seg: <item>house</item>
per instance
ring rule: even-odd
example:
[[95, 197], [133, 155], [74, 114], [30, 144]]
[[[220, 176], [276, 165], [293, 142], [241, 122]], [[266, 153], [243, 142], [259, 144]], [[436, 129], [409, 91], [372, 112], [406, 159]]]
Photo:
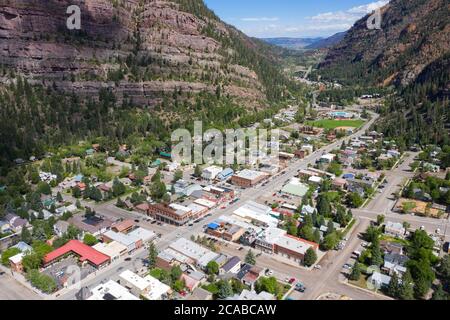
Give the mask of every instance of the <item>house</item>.
[[384, 232], [386, 235], [398, 238], [402, 238], [405, 236], [406, 230], [403, 225], [403, 224], [389, 221], [387, 223], [386, 221]]
[[250, 267], [250, 268], [243, 277], [241, 281], [242, 281], [243, 284], [249, 286], [250, 288], [254, 288], [253, 287], [256, 282], [263, 274], [264, 269], [259, 267], [253, 266]]
[[28, 221], [19, 217], [19, 216], [10, 213], [6, 215], [4, 219], [6, 220], [11, 227], [11, 229], [15, 232], [21, 232], [22, 228], [27, 226], [28, 225]]
[[55, 214], [59, 216], [61, 216], [66, 213], [73, 213], [77, 211], [79, 209], [73, 204], [72, 204], [68, 206], [63, 206], [59, 208], [55, 209]]
[[56, 222], [53, 227], [54, 233], [59, 237], [61, 237], [67, 232], [68, 228], [70, 225], [67, 221], [61, 220], [60, 220]]
[[17, 272], [22, 273], [23, 271], [23, 267], [22, 262], [23, 258], [25, 255], [25, 253], [21, 252], [9, 258], [9, 261], [11, 270]]
[[229, 273], [233, 274], [237, 274], [241, 268], [241, 261], [239, 257], [235, 256], [231, 258], [220, 268], [219, 273], [221, 274], [225, 274]]
[[135, 224], [133, 220], [128, 219], [120, 222], [116, 223], [111, 226], [111, 229], [116, 232], [125, 233], [125, 234], [129, 232], [133, 228]]
[[100, 215], [91, 216], [81, 215], [75, 215], [69, 219], [68, 222], [76, 227], [82, 231], [89, 233], [95, 236], [97, 236], [109, 230], [113, 223], [114, 222], [107, 218]]
[[333, 162], [336, 157], [336, 155], [334, 154], [329, 153], [324, 155], [319, 159], [320, 164], [321, 163], [330, 164], [332, 162]]
[[213, 300], [213, 294], [210, 292], [202, 288], [197, 287], [192, 293], [186, 300], [203, 301]]
[[337, 178], [332, 181], [332, 186], [334, 189], [343, 190], [346, 188], [347, 184], [347, 180], [346, 180], [342, 178]]
[[313, 207], [309, 205], [304, 205], [302, 208], [302, 215], [310, 215], [314, 213], [316, 209]]
[[373, 274], [369, 277], [368, 282], [369, 283], [375, 288], [379, 290], [380, 289], [389, 286], [390, 280], [391, 282], [391, 277], [380, 273], [378, 272], [373, 272]]
[[400, 244], [395, 242], [391, 242], [383, 240], [381, 241], [380, 242], [380, 246], [384, 253], [394, 254], [398, 254], [403, 255], [403, 246]]
[[402, 275], [406, 272], [407, 268], [406, 267], [406, 263], [410, 260], [407, 256], [399, 254], [395, 254], [386, 253], [384, 256], [384, 263], [382, 269], [383, 271], [387, 272], [387, 273], [392, 276], [395, 272], [396, 273], [401, 276]]
[[197, 271], [195, 271], [191, 269], [187, 269], [181, 276], [181, 280], [185, 282], [185, 285], [187, 289], [191, 292], [192, 292], [197, 288], [206, 280], [206, 276], [203, 272]]
[[240, 293], [228, 298], [227, 300], [231, 300], [235, 301], [239, 300], [248, 301], [253, 301], [251, 300], [258, 301], [263, 301], [276, 300], [276, 298], [274, 295], [264, 291], [257, 293], [254, 291], [250, 291], [246, 289], [245, 289]]

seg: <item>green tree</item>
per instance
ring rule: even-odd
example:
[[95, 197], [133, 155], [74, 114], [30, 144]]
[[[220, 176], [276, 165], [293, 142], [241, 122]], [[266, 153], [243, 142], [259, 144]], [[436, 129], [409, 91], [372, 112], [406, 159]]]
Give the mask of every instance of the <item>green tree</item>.
[[197, 177], [201, 177], [202, 173], [202, 169], [201, 169], [200, 165], [196, 165], [194, 171], [194, 175]]
[[358, 193], [354, 192], [349, 194], [349, 204], [354, 208], [358, 208], [362, 205], [364, 201], [363, 199]]
[[72, 188], [72, 195], [73, 197], [78, 199], [79, 198], [83, 195], [82, 194], [81, 190], [78, 186], [74, 186], [76, 187]]
[[316, 208], [317, 208], [317, 212], [321, 215], [325, 217], [330, 217], [332, 213], [332, 208], [327, 196], [323, 194], [319, 195], [319, 196]]
[[114, 197], [116, 197], [122, 195], [126, 192], [126, 188], [124, 184], [116, 177], [113, 182], [112, 191]]
[[327, 251], [330, 250], [334, 250], [335, 246], [336, 247], [340, 240], [338, 235], [337, 232], [333, 232], [333, 233], [328, 234], [325, 236], [321, 245], [323, 249]]
[[378, 215], [377, 218], [377, 225], [380, 226], [383, 224], [385, 220], [385, 216], [383, 215]]
[[149, 247], [149, 251], [148, 260], [149, 268], [151, 269], [155, 268], [157, 260], [158, 252], [158, 251], [154, 243], [155, 242], [151, 242]]
[[407, 270], [403, 276], [402, 279], [399, 292], [399, 298], [403, 300], [412, 300], [414, 299], [414, 295], [413, 280], [410, 272]]
[[305, 254], [304, 261], [305, 266], [309, 267], [313, 265], [316, 261], [317, 260], [317, 256], [316, 252], [312, 248], [308, 248]]
[[383, 255], [380, 247], [380, 243], [378, 239], [376, 239], [372, 242], [371, 253], [371, 264], [378, 267], [382, 265], [384, 261], [383, 259]]
[[245, 261], [247, 264], [254, 265], [256, 264], [256, 259], [255, 255], [254, 255], [252, 250], [250, 249], [246, 255], [245, 257]]
[[218, 290], [217, 297], [220, 299], [225, 299], [233, 295], [233, 288], [229, 281], [221, 280], [217, 283]]
[[32, 241], [32, 237], [31, 233], [27, 227], [23, 227], [21, 231], [21, 241], [26, 242], [24, 243], [30, 244]]
[[398, 276], [396, 272], [394, 272], [394, 273], [392, 276], [387, 289], [387, 294], [392, 297], [394, 298], [398, 298], [400, 291], [400, 284]]
[[171, 269], [170, 273], [170, 277], [172, 280], [172, 282], [174, 282], [180, 279], [181, 275], [182, 275], [182, 271], [180, 267], [178, 266], [173, 266]]
[[353, 281], [359, 281], [359, 280], [361, 276], [361, 270], [360, 266], [358, 262], [356, 262], [353, 267], [351, 272], [349, 276], [349, 279]]
[[83, 243], [89, 246], [92, 246], [98, 243], [98, 239], [94, 236], [91, 234], [87, 233], [84, 235], [83, 242]]
[[219, 272], [219, 266], [217, 262], [215, 261], [211, 261], [207, 264], [206, 268], [208, 276], [209, 275], [217, 275]]
[[59, 202], [63, 202], [63, 198], [60, 192], [58, 191], [56, 196], [56, 200]]
[[183, 177], [183, 171], [179, 170], [178, 170], [176, 171], [175, 172], [173, 178], [173, 182], [176, 182], [182, 179]]
[[40, 290], [45, 293], [49, 294], [54, 292], [57, 288], [56, 281], [51, 277], [45, 274], [40, 273], [38, 270], [34, 269], [31, 270], [26, 273], [26, 278], [30, 281], [32, 285]]
[[434, 300], [448, 300], [448, 294], [443, 290], [443, 286], [440, 284], [439, 284], [434, 291], [431, 299]]
[[21, 251], [17, 248], [11, 247], [2, 252], [1, 259], [1, 263], [6, 266], [8, 266], [10, 265], [9, 258], [10, 258], [20, 253]]
[[51, 195], [51, 188], [49, 184], [45, 182], [41, 181], [40, 181], [37, 186], [37, 192], [47, 195]]

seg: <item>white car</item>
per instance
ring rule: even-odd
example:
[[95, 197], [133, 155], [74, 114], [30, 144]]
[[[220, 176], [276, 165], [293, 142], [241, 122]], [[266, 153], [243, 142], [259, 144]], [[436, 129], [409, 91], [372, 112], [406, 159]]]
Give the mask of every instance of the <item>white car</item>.
[[314, 269], [321, 270], [322, 269], [321, 265], [316, 265], [315, 264]]

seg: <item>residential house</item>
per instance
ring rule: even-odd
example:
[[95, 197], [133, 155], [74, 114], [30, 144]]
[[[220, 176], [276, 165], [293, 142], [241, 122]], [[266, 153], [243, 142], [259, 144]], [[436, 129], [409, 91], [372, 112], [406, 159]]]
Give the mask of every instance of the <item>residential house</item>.
[[407, 268], [406, 267], [406, 263], [410, 260], [407, 256], [399, 254], [394, 254], [386, 253], [384, 256], [384, 263], [382, 269], [383, 271], [387, 272], [387, 273], [392, 276], [395, 272], [396, 273], [401, 276], [406, 272]]
[[389, 221], [387, 223], [386, 221], [384, 232], [386, 235], [398, 238], [402, 238], [404, 237], [406, 233], [406, 229], [404, 228], [403, 224]]

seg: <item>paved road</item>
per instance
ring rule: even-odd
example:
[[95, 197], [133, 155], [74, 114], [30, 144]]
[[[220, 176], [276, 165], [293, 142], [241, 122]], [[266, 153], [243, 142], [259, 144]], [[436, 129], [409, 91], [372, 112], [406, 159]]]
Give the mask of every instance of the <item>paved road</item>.
[[28, 288], [24, 286], [16, 280], [7, 272], [0, 271], [2, 273], [0, 276], [0, 300], [41, 300], [42, 298]]

